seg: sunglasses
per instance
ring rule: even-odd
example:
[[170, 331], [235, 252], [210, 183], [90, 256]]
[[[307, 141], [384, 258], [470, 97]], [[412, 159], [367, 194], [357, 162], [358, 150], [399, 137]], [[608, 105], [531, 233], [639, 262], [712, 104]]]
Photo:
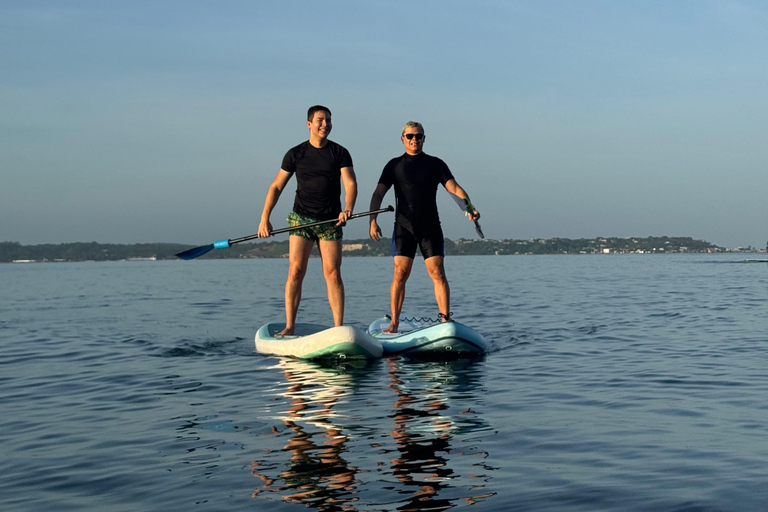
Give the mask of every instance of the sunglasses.
[[423, 139], [425, 134], [421, 133], [409, 133], [404, 135], [406, 139], [410, 140], [414, 138], [418, 141]]

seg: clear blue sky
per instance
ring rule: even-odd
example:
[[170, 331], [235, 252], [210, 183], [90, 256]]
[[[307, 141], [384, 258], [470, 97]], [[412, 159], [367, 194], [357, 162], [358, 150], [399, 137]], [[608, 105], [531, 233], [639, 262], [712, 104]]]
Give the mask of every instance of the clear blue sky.
[[[404, 151], [398, 137], [405, 120], [422, 121], [427, 135], [425, 151], [444, 159], [483, 215], [483, 225], [488, 238], [690, 236], [726, 246], [765, 246], [768, 235], [768, 4], [761, 1], [599, 1], [497, 0], [266, 2], [127, 1], [123, 2], [4, 0], [0, 12], [0, 240], [26, 244], [94, 241], [106, 243], [173, 242], [199, 244], [256, 233], [266, 191], [287, 149], [308, 137], [304, 116], [310, 104], [326, 104], [333, 112], [334, 128], [330, 138], [350, 149], [359, 183], [358, 211], [365, 211], [384, 163]], [[474, 237], [474, 231], [447, 194], [440, 192], [441, 217], [447, 237]], [[273, 214], [273, 226], [281, 228], [293, 202], [293, 180]], [[351, 221], [346, 237], [367, 237], [367, 221]], [[395, 204], [391, 191], [384, 204]]]

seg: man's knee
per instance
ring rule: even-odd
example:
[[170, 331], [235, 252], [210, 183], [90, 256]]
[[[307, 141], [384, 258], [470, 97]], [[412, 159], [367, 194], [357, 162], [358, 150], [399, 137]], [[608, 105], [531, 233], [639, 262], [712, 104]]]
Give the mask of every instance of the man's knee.
[[411, 272], [411, 266], [406, 264], [395, 264], [394, 271], [394, 277], [395, 281], [404, 282], [408, 279]]
[[438, 270], [433, 270], [428, 273], [434, 282], [443, 283], [447, 283], [447, 277], [444, 271]]
[[326, 279], [341, 279], [341, 258], [336, 254], [324, 254], [323, 256], [322, 263], [323, 273]]
[[328, 264], [323, 266], [323, 273], [326, 281], [331, 282], [341, 282], [341, 265], [334, 265]]
[[427, 267], [428, 273], [433, 281], [438, 281], [443, 282], [447, 281], [444, 266], [442, 261], [427, 261]]
[[307, 264], [298, 263], [291, 263], [289, 266], [288, 279], [291, 281], [298, 282], [302, 281], [306, 273], [307, 269]]

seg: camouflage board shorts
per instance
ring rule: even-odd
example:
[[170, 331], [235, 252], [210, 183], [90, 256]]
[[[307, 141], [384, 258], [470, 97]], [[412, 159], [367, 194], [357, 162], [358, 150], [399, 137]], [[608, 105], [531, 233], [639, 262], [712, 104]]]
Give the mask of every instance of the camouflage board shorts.
[[[332, 241], [341, 240], [343, 232], [341, 226], [336, 226], [337, 219], [328, 223], [289, 232], [291, 236], [299, 236], [306, 239], [314, 241], [324, 240], [325, 241]], [[292, 227], [310, 223], [317, 222], [317, 220], [302, 216], [292, 211], [287, 218], [288, 225]]]

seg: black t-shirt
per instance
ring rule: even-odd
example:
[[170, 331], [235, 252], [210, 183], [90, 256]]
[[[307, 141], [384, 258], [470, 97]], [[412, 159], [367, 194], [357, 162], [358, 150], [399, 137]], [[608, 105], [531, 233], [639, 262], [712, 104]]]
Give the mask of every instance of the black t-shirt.
[[415, 155], [404, 154], [389, 161], [382, 172], [379, 182], [389, 187], [394, 186], [397, 207], [395, 222], [407, 229], [415, 234], [429, 230], [440, 224], [436, 200], [437, 185], [445, 185], [453, 176], [447, 165], [440, 159], [423, 153]]
[[341, 168], [353, 166], [350, 153], [342, 146], [329, 140], [323, 148], [316, 148], [306, 141], [290, 149], [284, 157], [281, 168], [286, 171], [296, 175], [297, 187], [293, 210], [299, 214], [317, 220], [326, 220], [338, 217], [341, 210], [340, 196], [341, 192]]

